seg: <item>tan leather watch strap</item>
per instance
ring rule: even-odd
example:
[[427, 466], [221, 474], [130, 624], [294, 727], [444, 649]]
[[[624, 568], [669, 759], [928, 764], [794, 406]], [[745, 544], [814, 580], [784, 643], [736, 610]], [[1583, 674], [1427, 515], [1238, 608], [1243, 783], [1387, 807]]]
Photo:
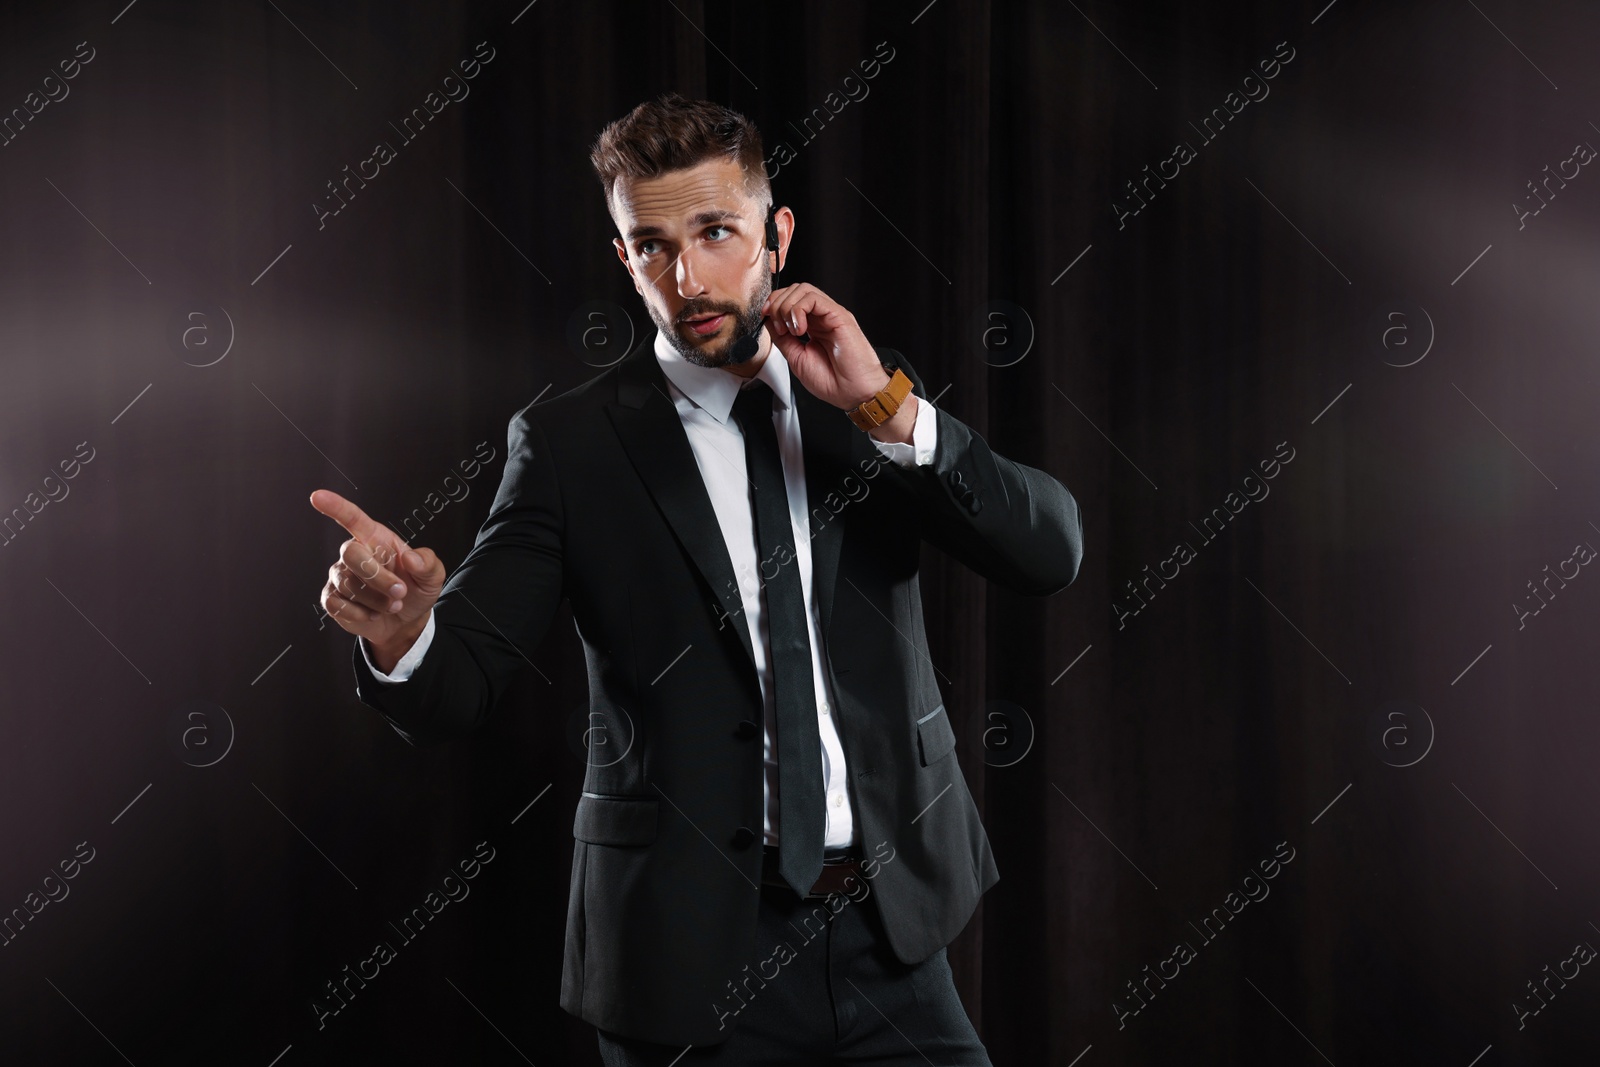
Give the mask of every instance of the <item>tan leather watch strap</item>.
[[912, 389], [912, 381], [896, 366], [889, 382], [878, 393], [847, 413], [852, 422], [861, 429], [868, 431], [892, 419]]

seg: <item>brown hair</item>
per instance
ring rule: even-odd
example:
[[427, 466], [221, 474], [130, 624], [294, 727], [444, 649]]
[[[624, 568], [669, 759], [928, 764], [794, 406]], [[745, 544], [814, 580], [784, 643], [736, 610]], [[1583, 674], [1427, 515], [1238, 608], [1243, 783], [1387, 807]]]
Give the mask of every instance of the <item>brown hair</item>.
[[745, 173], [747, 188], [767, 206], [771, 201], [770, 186], [764, 165], [761, 136], [755, 125], [741, 113], [710, 101], [687, 99], [674, 91], [641, 104], [603, 129], [591, 149], [590, 160], [604, 188], [608, 210], [612, 203], [612, 193], [618, 177], [649, 178], [695, 165], [719, 155], [737, 162]]

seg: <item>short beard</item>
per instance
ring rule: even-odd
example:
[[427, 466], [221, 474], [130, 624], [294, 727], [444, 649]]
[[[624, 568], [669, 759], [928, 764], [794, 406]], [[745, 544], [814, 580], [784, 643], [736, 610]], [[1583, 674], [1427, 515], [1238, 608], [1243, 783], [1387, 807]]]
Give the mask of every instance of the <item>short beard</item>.
[[[707, 368], [721, 368], [742, 363], [753, 357], [759, 346], [743, 359], [736, 359], [732, 351], [739, 340], [748, 336], [758, 336], [762, 321], [762, 309], [772, 291], [772, 274], [766, 270], [751, 299], [743, 309], [733, 305], [693, 299], [680, 310], [676, 324], [658, 316], [655, 308], [647, 302], [647, 309], [652, 319], [676, 351], [688, 362]], [[725, 313], [733, 316], [735, 324], [732, 336], [717, 349], [711, 350], [693, 344], [681, 335], [677, 325], [690, 318], [713, 313]]]

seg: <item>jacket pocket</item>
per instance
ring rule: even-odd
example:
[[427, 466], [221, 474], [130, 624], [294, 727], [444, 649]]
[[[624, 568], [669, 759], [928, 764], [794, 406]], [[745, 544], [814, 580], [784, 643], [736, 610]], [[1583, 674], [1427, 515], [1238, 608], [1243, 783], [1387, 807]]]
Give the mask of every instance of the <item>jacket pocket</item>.
[[575, 838], [592, 844], [632, 846], [642, 846], [652, 843], [657, 835], [658, 798], [604, 795], [583, 792], [576, 810], [573, 833]]
[[917, 722], [921, 761], [922, 765], [927, 766], [942, 758], [953, 750], [957, 740], [943, 705], [941, 704]]

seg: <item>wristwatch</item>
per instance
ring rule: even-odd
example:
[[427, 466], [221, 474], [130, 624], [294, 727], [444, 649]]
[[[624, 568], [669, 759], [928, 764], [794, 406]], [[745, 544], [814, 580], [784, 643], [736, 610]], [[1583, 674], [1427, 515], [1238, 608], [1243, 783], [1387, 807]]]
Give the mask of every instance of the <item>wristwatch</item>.
[[847, 411], [847, 415], [858, 428], [868, 431], [892, 419], [912, 389], [912, 382], [895, 363], [881, 361], [885, 370], [893, 371], [891, 378], [884, 388], [856, 407]]

